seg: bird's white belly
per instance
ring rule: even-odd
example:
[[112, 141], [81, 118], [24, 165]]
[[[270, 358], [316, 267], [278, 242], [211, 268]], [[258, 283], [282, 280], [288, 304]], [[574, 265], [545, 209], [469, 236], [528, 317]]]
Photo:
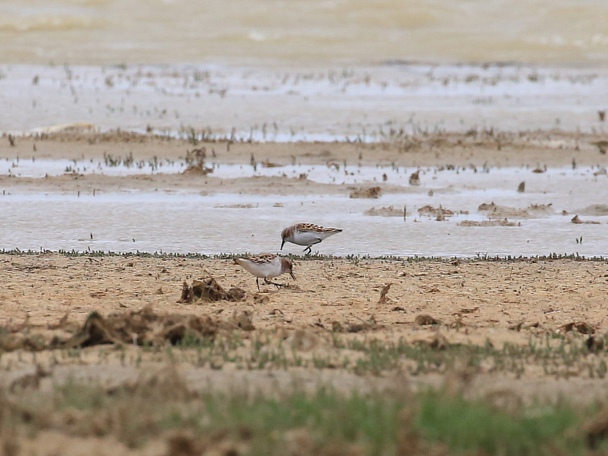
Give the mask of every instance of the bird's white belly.
[[260, 278], [273, 278], [281, 275], [281, 267], [280, 263], [274, 262], [264, 264], [260, 264], [254, 263], [247, 261], [243, 261], [238, 263], [245, 268], [249, 272], [253, 275]]
[[318, 243], [325, 237], [321, 233], [305, 232], [296, 232], [293, 236], [293, 243], [300, 245], [306, 246], [312, 244]]

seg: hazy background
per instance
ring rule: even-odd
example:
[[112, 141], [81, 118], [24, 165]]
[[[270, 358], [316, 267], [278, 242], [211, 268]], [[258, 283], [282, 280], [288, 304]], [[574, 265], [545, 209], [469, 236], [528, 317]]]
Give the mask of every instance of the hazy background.
[[334, 0], [74, 0], [3, 0], [0, 5], [0, 63], [74, 64], [209, 63], [240, 65], [288, 65], [369, 64], [394, 60], [421, 61], [432, 63], [509, 62], [548, 64], [605, 65], [608, 61], [608, 2], [601, 0], [374, 0], [362, 1]]

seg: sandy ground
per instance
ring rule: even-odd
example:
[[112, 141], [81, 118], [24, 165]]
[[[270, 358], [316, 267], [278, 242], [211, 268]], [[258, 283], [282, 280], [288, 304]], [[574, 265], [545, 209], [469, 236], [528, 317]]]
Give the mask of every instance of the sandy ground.
[[[329, 342], [324, 338], [339, 325], [343, 328], [364, 324], [364, 336], [389, 342], [401, 339], [411, 342], [430, 341], [440, 332], [451, 343], [502, 346], [506, 343], [526, 346], [532, 337], [566, 333], [565, 324], [584, 322], [599, 336], [608, 332], [608, 322], [603, 308], [608, 287], [608, 270], [605, 261], [543, 260], [509, 261], [461, 261], [433, 260], [413, 262], [392, 260], [296, 259], [294, 269], [297, 280], [283, 276], [284, 288], [265, 285], [258, 291], [253, 277], [230, 259], [115, 257], [70, 257], [50, 253], [37, 255], [0, 255], [0, 263], [4, 284], [0, 297], [2, 327], [12, 329], [25, 327], [46, 336], [63, 335], [81, 326], [93, 310], [105, 315], [151, 307], [155, 312], [206, 315], [228, 320], [244, 311], [249, 313], [256, 332], [285, 331], [286, 337], [300, 330], [311, 335], [310, 348], [322, 349]], [[183, 283], [210, 276], [225, 288], [240, 287], [246, 291], [244, 300], [239, 302], [179, 303]], [[15, 356], [13, 352], [2, 357], [3, 367], [12, 366], [5, 374], [15, 375]], [[608, 385], [599, 380], [592, 391], [572, 391], [573, 394], [586, 396], [603, 391]], [[438, 320], [440, 325], [422, 326], [415, 319], [421, 315], [429, 315]], [[384, 302], [380, 302], [381, 289], [388, 283], [392, 283]], [[537, 379], [538, 371], [528, 372], [530, 381]]]
[[[67, 257], [56, 253], [34, 255], [0, 255], [4, 285], [0, 293], [2, 324], [10, 326], [26, 320], [32, 326], [43, 327], [57, 322], [67, 314], [70, 321], [82, 322], [92, 310], [107, 314], [125, 309], [135, 310], [147, 305], [163, 312], [223, 314], [245, 309], [253, 312], [255, 326], [259, 329], [273, 329], [277, 325], [291, 329], [318, 326], [329, 329], [333, 322], [355, 323], [373, 318], [383, 331], [376, 336], [411, 339], [420, 336], [413, 319], [420, 314], [430, 314], [448, 326], [461, 320], [468, 330], [448, 332], [457, 342], [483, 344], [488, 338], [496, 347], [506, 342], [524, 344], [528, 343], [528, 333], [508, 329], [516, 323], [537, 324], [547, 330], [557, 330], [560, 326], [573, 321], [585, 321], [602, 333], [608, 331], [608, 321], [602, 310], [608, 285], [608, 269], [604, 261], [542, 260], [512, 261], [439, 260], [409, 261], [364, 259], [332, 259], [312, 260], [301, 257], [294, 259], [295, 282], [287, 274], [280, 279], [289, 286], [278, 290], [272, 285], [263, 285], [258, 293], [254, 277], [229, 259], [209, 259], [125, 257]], [[221, 301], [199, 305], [179, 303], [183, 282], [212, 275], [224, 288], [239, 287], [247, 291], [244, 302]], [[379, 303], [380, 291], [388, 283], [392, 283], [386, 303]], [[268, 316], [275, 309], [282, 309], [281, 321]]]
[[[592, 333], [601, 338], [608, 330], [605, 307], [608, 284], [608, 267], [605, 261], [578, 261], [573, 259], [481, 260], [439, 260], [316, 258], [294, 258], [296, 279], [280, 277], [289, 286], [279, 289], [265, 285], [258, 293], [254, 278], [230, 259], [206, 258], [126, 256], [87, 256], [71, 257], [52, 252], [36, 254], [0, 254], [0, 326], [9, 333], [65, 338], [81, 327], [93, 310], [104, 316], [149, 308], [160, 314], [204, 315], [231, 322], [245, 311], [255, 328], [242, 334], [249, 341], [261, 334], [270, 334], [310, 357], [312, 353], [335, 354], [330, 342], [335, 331], [347, 337], [432, 344], [440, 335], [442, 343], [500, 347], [509, 344], [526, 347], [531, 341], [556, 336], [585, 340]], [[249, 163], [253, 154], [257, 161], [323, 163], [332, 160], [370, 163], [397, 162], [404, 166], [454, 164], [567, 166], [575, 153], [577, 163], [592, 165], [598, 162], [598, 148], [591, 143], [600, 138], [541, 133], [527, 137], [457, 136], [423, 138], [412, 144], [377, 145], [296, 143], [292, 144], [206, 144], [207, 152], [224, 163]], [[437, 374], [411, 375], [406, 371], [361, 376], [347, 370], [306, 368], [247, 370], [201, 367], [187, 361], [179, 361], [180, 370], [191, 387], [267, 389], [291, 384], [295, 377], [311, 387], [325, 381], [344, 390], [372, 388], [389, 390], [397, 385], [413, 389], [444, 384], [447, 377]], [[278, 193], [328, 193], [337, 187], [278, 177], [261, 185], [258, 179], [224, 180], [193, 174], [122, 177], [68, 175], [38, 179], [0, 176], [1, 189], [19, 188], [34, 191], [72, 192], [78, 189], [163, 188], [207, 188], [219, 191]], [[142, 365], [122, 362], [116, 356], [94, 347], [83, 350], [78, 359], [56, 359], [51, 349], [33, 354], [25, 347], [0, 356], [0, 382], [8, 386], [34, 371], [37, 363], [50, 371], [41, 388], [73, 378], [115, 385], [134, 380], [144, 369], [162, 369], [167, 359], [155, 357], [145, 358]], [[13, 146], [3, 137], [0, 158], [100, 158], [105, 153], [126, 157], [131, 151], [137, 159], [184, 157], [194, 146], [186, 142], [121, 134], [92, 136], [67, 134], [50, 137], [16, 138]], [[590, 401], [608, 394], [608, 382], [587, 374], [580, 364], [556, 374], [531, 365], [516, 375], [482, 367], [474, 373], [471, 390], [478, 394], [509, 390], [524, 398], [542, 397], [554, 400], [563, 395], [576, 401]], [[211, 275], [223, 288], [240, 287], [246, 292], [243, 302], [179, 303], [183, 283]], [[435, 325], [421, 325], [417, 317], [428, 314], [439, 322]], [[140, 357], [141, 347], [126, 347], [128, 359]], [[390, 282], [391, 286], [382, 303], [381, 290]], [[588, 355], [591, 364], [604, 355]], [[585, 324], [573, 330], [572, 323]], [[358, 326], [359, 330], [351, 334], [347, 331]]]

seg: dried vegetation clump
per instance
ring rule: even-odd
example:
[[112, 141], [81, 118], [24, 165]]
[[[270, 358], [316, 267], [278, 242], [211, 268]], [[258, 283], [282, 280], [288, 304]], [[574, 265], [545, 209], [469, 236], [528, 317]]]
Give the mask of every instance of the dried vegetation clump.
[[[442, 207], [440, 204], [438, 208], [436, 208], [430, 205], [426, 205], [418, 209], [418, 214], [421, 216], [431, 217], [435, 217], [435, 221], [445, 221], [446, 218], [454, 216], [457, 212]], [[469, 212], [464, 211], [460, 211], [459, 214], [466, 214]]]
[[576, 215], [571, 219], [571, 223], [576, 224], [590, 224], [594, 225], [596, 224], [600, 224], [600, 222], [596, 221], [586, 221], [588, 220], [583, 221], [578, 215]]
[[213, 172], [213, 168], [205, 167], [206, 153], [206, 147], [200, 147], [187, 152], [186, 156], [186, 160], [187, 168], [183, 172], [184, 175], [194, 176], [197, 175], [205, 176], [206, 175]]
[[350, 193], [349, 197], [354, 199], [357, 198], [361, 198], [376, 199], [380, 197], [382, 193], [382, 189], [378, 185], [373, 187], [363, 187], [352, 189]]
[[408, 181], [410, 185], [415, 186], [419, 186], [420, 184], [420, 177], [419, 175], [420, 171], [415, 171], [417, 172], [412, 173], [409, 178]]
[[380, 208], [373, 207], [365, 211], [363, 215], [370, 216], [393, 217], [405, 217], [406, 214], [405, 207], [402, 209], [395, 208], [394, 206], [390, 206], [386, 207], [378, 207]]
[[205, 278], [193, 281], [191, 286], [186, 282], [183, 283], [182, 292], [179, 303], [191, 303], [197, 301], [209, 302], [222, 301], [231, 301], [233, 302], [242, 301], [245, 297], [246, 292], [242, 289], [237, 287], [232, 287], [228, 290], [226, 290], [211, 276]]
[[531, 204], [528, 208], [524, 209], [498, 205], [493, 202], [489, 203], [483, 203], [478, 207], [478, 211], [485, 214], [489, 218], [493, 219], [514, 218], [533, 218], [541, 216], [552, 215], [554, 211], [551, 204]]
[[63, 348], [85, 347], [106, 344], [162, 345], [168, 342], [172, 344], [179, 343], [188, 335], [195, 338], [202, 339], [216, 336], [219, 326], [218, 322], [210, 317], [189, 315], [173, 314], [163, 315], [155, 313], [150, 307], [146, 307], [141, 310], [112, 314], [105, 318], [96, 312], [91, 313], [80, 330], [69, 339], [58, 345]]
[[201, 341], [214, 338], [221, 330], [253, 330], [252, 316], [248, 311], [234, 312], [230, 318], [220, 319], [205, 315], [183, 314], [165, 314], [157, 313], [148, 306], [140, 310], [114, 313], [105, 317], [97, 312], [91, 312], [82, 326], [74, 329], [74, 324], [65, 320], [52, 327], [54, 333], [50, 337], [19, 327], [12, 328], [0, 336], [0, 351], [9, 352], [17, 350], [36, 351], [52, 349], [63, 349], [82, 348], [107, 344], [129, 344], [141, 346], [162, 346], [168, 343], [174, 345], [181, 343], [185, 340], [196, 340]]
[[[373, 315], [368, 321], [366, 321], [359, 319], [357, 323], [347, 322], [342, 323], [338, 321], [333, 321], [331, 327], [331, 331], [335, 333], [357, 333], [372, 330], [384, 329], [382, 325], [378, 325]], [[322, 325], [319, 327], [323, 327]]]

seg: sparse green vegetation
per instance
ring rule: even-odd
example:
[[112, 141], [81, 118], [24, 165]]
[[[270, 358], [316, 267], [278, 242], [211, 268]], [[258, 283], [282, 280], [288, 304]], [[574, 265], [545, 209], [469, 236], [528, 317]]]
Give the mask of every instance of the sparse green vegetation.
[[[171, 361], [215, 369], [234, 368], [238, 370], [287, 370], [299, 367], [318, 370], [339, 368], [347, 372], [363, 377], [402, 374], [417, 376], [432, 374], [449, 375], [455, 371], [468, 369], [474, 374], [482, 371], [519, 378], [529, 369], [542, 369], [543, 374], [552, 378], [568, 378], [574, 376], [589, 378], [604, 378], [607, 372], [608, 353], [604, 347], [608, 347], [608, 336], [588, 336], [573, 332], [566, 335], [560, 332], [531, 335], [527, 345], [505, 344], [501, 347], [495, 347], [489, 342], [484, 345], [439, 343], [432, 339], [411, 343], [401, 338], [395, 341], [388, 341], [375, 338], [373, 326], [362, 327], [363, 335], [331, 331], [321, 333], [313, 330], [300, 333], [301, 342], [294, 337], [284, 339], [280, 331], [257, 330], [251, 333], [235, 330], [201, 338], [188, 332], [178, 341], [158, 339], [155, 345], [144, 345], [139, 348], [144, 356], [151, 351], [165, 349]], [[4, 329], [0, 334], [0, 354], [18, 350], [31, 351], [35, 357], [36, 351], [62, 346], [56, 337], [49, 339], [34, 333], [16, 338]], [[81, 359], [83, 348], [63, 348], [56, 357]], [[323, 350], [301, 350], [298, 346], [307, 344], [306, 338], [316, 342], [323, 341]], [[327, 350], [328, 344], [333, 350]]]
[[418, 428], [423, 436], [432, 441], [442, 442], [454, 453], [466, 454], [472, 452], [513, 456], [563, 453], [568, 454], [580, 454], [585, 445], [580, 438], [574, 438], [574, 431], [569, 436], [567, 430], [575, 430], [583, 416], [572, 407], [558, 405], [553, 407], [531, 406], [507, 412], [482, 401], [468, 401], [459, 396], [455, 397], [428, 393], [419, 399], [420, 408], [415, 419]]
[[[554, 253], [545, 255], [527, 256], [493, 256], [478, 253], [475, 258], [453, 258], [426, 256], [400, 256], [386, 255], [382, 256], [360, 255], [347, 255], [343, 257], [314, 253], [306, 255], [286, 254], [284, 257], [300, 261], [333, 260], [343, 258], [349, 260], [354, 264], [358, 264], [361, 260], [379, 260], [412, 263], [420, 262], [463, 263], [480, 261], [495, 262], [535, 262], [552, 260], [597, 261], [604, 262], [608, 259], [604, 256], [586, 257], [577, 253]], [[13, 249], [0, 249], [0, 255], [35, 255], [55, 253], [69, 257], [122, 257], [129, 258], [133, 257], [167, 259], [173, 258], [196, 259], [232, 259], [255, 254], [251, 252], [225, 253], [213, 255], [194, 253], [166, 253], [161, 251], [155, 252], [120, 252], [97, 250], [84, 251], [60, 249], [56, 251], [43, 249], [39, 250], [23, 250], [17, 248]]]
[[359, 454], [366, 455], [425, 454], [441, 449], [441, 454], [490, 454], [519, 456], [545, 454], [587, 454], [588, 435], [580, 424], [598, 412], [596, 408], [561, 404], [555, 406], [535, 404], [506, 409], [498, 407], [488, 401], [470, 400], [441, 391], [414, 394], [406, 391], [389, 393], [341, 393], [331, 388], [321, 386], [309, 393], [296, 388], [288, 391], [278, 390], [271, 394], [246, 393], [242, 392], [216, 393], [189, 390], [174, 370], [168, 370], [161, 375], [109, 390], [99, 386], [71, 381], [48, 392], [43, 391], [11, 393], [5, 390], [0, 393], [0, 424], [3, 429], [12, 429], [11, 438], [25, 432], [35, 437], [38, 432], [48, 430], [81, 437], [112, 436], [135, 450], [156, 439], [166, 440], [170, 448], [180, 442], [198, 448], [233, 448], [232, 454], [262, 455], [275, 454]]
[[[237, 368], [258, 369], [288, 369], [294, 367], [301, 367], [321, 369], [338, 367], [362, 376], [380, 376], [387, 373], [406, 373], [412, 375], [422, 375], [432, 373], [446, 374], [460, 366], [467, 366], [475, 371], [482, 366], [491, 372], [511, 375], [515, 378], [520, 377], [527, 368], [542, 367], [544, 374], [557, 378], [577, 375], [603, 379], [606, 373], [606, 355], [604, 351], [590, 358], [585, 336], [566, 337], [559, 334], [531, 338], [529, 344], [524, 346], [506, 344], [498, 349], [489, 344], [481, 345], [448, 344], [439, 349], [431, 343], [411, 344], [400, 338], [397, 342], [382, 341], [370, 336], [353, 338], [347, 335], [334, 335], [332, 341], [339, 354], [322, 352], [303, 353], [293, 349], [292, 342], [278, 339], [275, 334], [268, 333], [254, 336], [250, 339], [242, 339], [239, 332], [230, 336], [218, 338], [214, 341], [188, 341], [188, 347], [196, 350], [197, 365], [202, 365], [235, 363]], [[177, 359], [188, 360], [192, 355], [188, 350], [173, 352]], [[595, 341], [601, 346], [608, 346], [608, 337], [600, 337]]]

